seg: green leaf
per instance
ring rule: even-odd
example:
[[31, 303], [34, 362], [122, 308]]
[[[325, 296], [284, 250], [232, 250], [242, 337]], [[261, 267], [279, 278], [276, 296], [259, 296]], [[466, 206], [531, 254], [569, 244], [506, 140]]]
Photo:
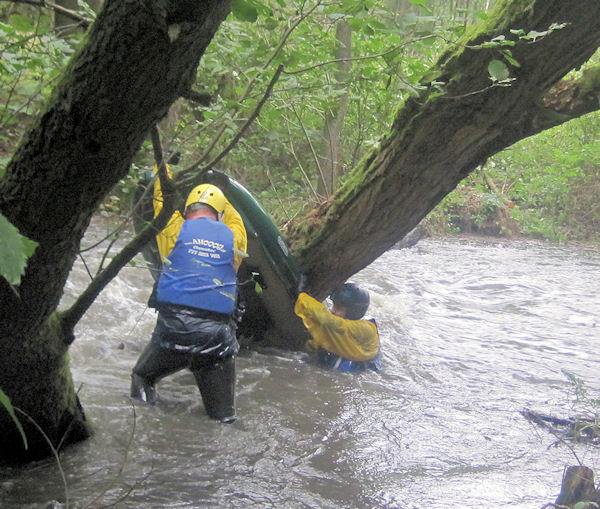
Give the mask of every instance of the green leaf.
[[509, 78], [510, 74], [509, 70], [506, 64], [499, 60], [491, 60], [488, 66], [488, 71], [491, 78], [493, 82], [499, 81], [503, 81]]
[[372, 35], [371, 36], [375, 34], [375, 32], [371, 26], [367, 24], [365, 24], [363, 28], [363, 32], [368, 35]]
[[13, 407], [9, 397], [0, 389], [0, 405], [4, 406], [4, 407], [8, 412], [14, 422], [20, 433], [22, 437], [24, 444], [26, 450], [28, 447], [27, 439], [21, 424], [16, 415]]
[[566, 27], [567, 25], [567, 23], [552, 23], [549, 28], [549, 31], [559, 30]]
[[589, 501], [580, 501], [574, 505], [572, 509], [586, 509], [597, 508], [599, 507], [597, 503]]
[[539, 31], [533, 30], [529, 32], [528, 31], [526, 38], [529, 39], [536, 40], [541, 37], [543, 37], [548, 34], [548, 31]]
[[34, 28], [29, 17], [22, 15], [17, 14], [10, 16], [9, 21], [13, 28], [18, 31], [27, 32], [33, 32]]
[[92, 19], [96, 19], [96, 14], [95, 12], [85, 0], [77, 0], [78, 6], [80, 9], [84, 11], [86, 15]]
[[258, 11], [256, 7], [252, 5], [249, 1], [245, 0], [234, 0], [232, 3], [232, 12], [235, 18], [241, 21], [254, 22], [258, 19]]
[[513, 58], [512, 53], [510, 50], [503, 50], [502, 53], [504, 58], [512, 65], [516, 67], [520, 67], [520, 65], [518, 61]]
[[[342, 0], [343, 13], [352, 14], [357, 14], [362, 11], [363, 11], [365, 6], [363, 0]], [[332, 12], [334, 11], [329, 11]]]
[[33, 254], [38, 244], [35, 242], [21, 235], [17, 229], [0, 213], [0, 237], [3, 241], [0, 245], [0, 275], [4, 277], [11, 285], [20, 285], [21, 277], [24, 273], [28, 258]]

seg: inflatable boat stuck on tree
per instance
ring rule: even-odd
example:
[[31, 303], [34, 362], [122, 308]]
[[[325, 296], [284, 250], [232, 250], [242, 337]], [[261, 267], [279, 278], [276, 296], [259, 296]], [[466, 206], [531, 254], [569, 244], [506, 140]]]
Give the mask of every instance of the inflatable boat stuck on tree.
[[[309, 337], [300, 319], [294, 312], [294, 308], [300, 276], [300, 272], [286, 242], [269, 215], [245, 187], [235, 180], [221, 172], [209, 169], [203, 182], [216, 185], [222, 190], [229, 201], [242, 217], [247, 233], [247, 247], [248, 257], [243, 260], [238, 272], [238, 292], [240, 301], [245, 310], [238, 328], [238, 337], [242, 345], [247, 346], [253, 343], [290, 349], [300, 349]], [[152, 181], [150, 173], [144, 181], [139, 183], [136, 193], [135, 202], [142, 198], [143, 203], [139, 205], [140, 212], [134, 215], [134, 227], [137, 234], [153, 217], [152, 192], [143, 192]], [[160, 272], [161, 262], [156, 242], [155, 239], [142, 249], [142, 254], [155, 278]]]

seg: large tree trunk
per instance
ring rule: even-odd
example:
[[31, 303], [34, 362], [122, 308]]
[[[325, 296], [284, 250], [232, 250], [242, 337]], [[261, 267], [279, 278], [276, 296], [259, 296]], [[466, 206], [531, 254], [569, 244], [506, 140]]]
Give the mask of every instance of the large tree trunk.
[[[151, 127], [166, 114], [171, 104], [194, 83], [199, 60], [220, 24], [229, 11], [229, 2], [220, 0], [108, 0], [91, 30], [86, 45], [72, 62], [47, 109], [17, 151], [0, 183], [0, 210], [23, 234], [39, 243], [16, 294], [0, 277], [0, 386], [16, 405], [40, 425], [55, 447], [67, 433], [66, 443], [85, 437], [89, 431], [72, 385], [66, 350], [72, 339], [74, 322], [66, 323], [56, 311], [68, 275], [93, 212], [106, 194], [127, 173], [131, 160]], [[42, 437], [24, 417], [30, 450], [25, 451], [8, 414], [0, 410], [0, 449], [3, 459], [11, 460], [37, 457], [49, 451]]]
[[[398, 241], [415, 226], [467, 175], [490, 156], [519, 140], [598, 108], [599, 79], [562, 82], [555, 90], [550, 90], [562, 77], [588, 60], [599, 46], [600, 1], [594, 0], [504, 0], [499, 3], [479, 32], [471, 31], [461, 44], [440, 59], [436, 81], [445, 83], [440, 92], [433, 82], [419, 97], [409, 99], [398, 112], [390, 132], [381, 142], [380, 147], [369, 155], [332, 199], [290, 229], [289, 236], [301, 266], [307, 275], [308, 286], [316, 296], [323, 297], [336, 285], [365, 267]], [[510, 48], [520, 67], [511, 67], [511, 74], [516, 80], [507, 87], [491, 87], [487, 69], [491, 59], [503, 59], [498, 49], [477, 49], [473, 47], [500, 35], [517, 42]], [[535, 41], [519, 41], [510, 29], [546, 31], [554, 23], [566, 23], [565, 27]]]

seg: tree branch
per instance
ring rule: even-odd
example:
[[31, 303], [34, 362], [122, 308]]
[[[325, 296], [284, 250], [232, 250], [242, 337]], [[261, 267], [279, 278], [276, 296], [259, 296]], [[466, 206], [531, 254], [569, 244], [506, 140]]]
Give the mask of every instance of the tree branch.
[[[307, 18], [313, 13], [322, 2], [322, 0], [318, 0], [314, 6], [305, 13], [301, 12], [297, 19], [289, 26], [276, 47], [266, 62], [261, 65], [261, 72], [265, 71], [281, 51], [288, 39], [295, 29]], [[195, 164], [196, 168], [208, 157], [221, 138], [227, 127], [224, 123], [219, 129], [208, 146]], [[257, 79], [261, 73], [257, 73], [254, 77], [250, 79], [244, 91], [238, 101], [240, 104], [249, 97], [253, 89]], [[238, 106], [231, 110], [232, 114], [237, 112]], [[210, 167], [210, 164], [205, 166]]]
[[82, 26], [85, 28], [89, 27], [94, 20], [87, 18], [72, 10], [66, 8], [53, 2], [46, 0], [8, 0], [14, 3], [21, 3], [38, 7], [46, 8], [50, 8], [63, 14], [78, 22]]
[[548, 128], [570, 119], [575, 118], [600, 109], [600, 79], [595, 78], [595, 76], [600, 76], [600, 64], [584, 70], [582, 77], [578, 79], [567, 79], [559, 81], [542, 99], [542, 109], [540, 109], [541, 114], [537, 122], [541, 122], [545, 119], [550, 122]]
[[207, 170], [218, 164], [236, 145], [259, 115], [262, 108], [267, 101], [271, 94], [275, 85], [279, 79], [283, 71], [284, 67], [280, 64], [268, 85], [263, 96], [248, 119], [224, 150], [212, 160], [201, 170], [199, 175], [189, 178], [184, 178], [200, 166], [202, 159], [193, 164], [178, 174], [176, 180], [178, 184], [177, 187], [185, 186], [197, 180]]
[[325, 62], [321, 62], [304, 68], [293, 71], [284, 71], [285, 74], [292, 75], [303, 73], [325, 66], [338, 63], [358, 61], [373, 59], [384, 57], [406, 46], [420, 41], [439, 36], [435, 34], [432, 34], [403, 43], [383, 52], [377, 54], [354, 57], [339, 58], [330, 60]]
[[[133, 259], [144, 245], [166, 226], [175, 208], [172, 200], [165, 197], [162, 210], [156, 218], [150, 223], [119, 252], [106, 267], [97, 275], [69, 309], [59, 314], [63, 331], [71, 331], [89, 308], [99, 294], [104, 288], [118, 273], [121, 269]], [[74, 340], [74, 334], [65, 334], [65, 343], [68, 347]]]
[[[320, 178], [325, 188], [325, 177], [317, 155], [309, 135], [303, 122], [293, 103], [290, 106], [294, 114], [297, 119], [302, 130], [306, 140], [309, 145], [314, 162], [317, 169], [319, 173]], [[318, 202], [322, 201], [320, 196], [316, 193]]]
[[312, 192], [315, 203], [319, 203], [321, 201], [305, 170], [304, 169], [300, 160], [295, 150], [294, 144], [289, 125], [290, 121], [284, 116], [287, 121], [287, 126], [288, 134], [289, 138], [290, 150], [302, 174], [307, 185]]
[[[465, 177], [487, 158], [519, 140], [597, 108], [597, 94], [587, 93], [587, 107], [580, 103], [575, 107], [550, 109], [543, 101], [551, 87], [570, 71], [583, 65], [599, 47], [598, 33], [594, 24], [600, 13], [600, 6], [596, 0], [560, 1], [536, 0], [531, 2], [532, 16], [517, 9], [509, 16], [501, 9], [511, 2], [505, 1], [497, 3], [498, 24], [494, 27], [484, 23], [466, 33], [456, 50], [448, 50], [432, 68], [438, 80], [446, 83], [446, 95], [457, 96], [489, 86], [489, 64], [494, 52], [463, 48], [509, 31], [506, 27], [518, 26], [530, 31], [544, 30], [557, 20], [568, 24], [566, 29], [557, 31], [535, 44], [517, 43], [510, 51], [520, 66], [514, 70], [515, 81], [508, 87], [494, 87], [482, 93], [466, 96], [460, 100], [446, 100], [432, 86], [416, 97], [409, 97], [397, 112], [387, 135], [382, 136], [379, 145], [366, 154], [345, 184], [328, 204], [291, 225], [287, 232], [289, 242], [299, 264], [308, 277], [308, 285], [317, 297], [324, 297], [331, 289], [369, 264], [409, 232]], [[338, 250], [342, 241], [345, 247], [342, 253]], [[572, 99], [583, 99], [580, 93]]]
[[[159, 160], [158, 173], [163, 193], [163, 207], [159, 214], [113, 258], [106, 268], [101, 270], [69, 309], [59, 314], [63, 331], [71, 332], [105, 286], [117, 275], [119, 271], [135, 257], [142, 247], [166, 226], [174, 211], [177, 197], [173, 180], [169, 178], [163, 158], [158, 128], [154, 126], [151, 131], [155, 158]], [[70, 333], [65, 333], [65, 343], [68, 347], [74, 340], [74, 335]]]
[[163, 198], [166, 203], [167, 197], [175, 199], [176, 189], [173, 182], [168, 173], [164, 159], [158, 128], [155, 124], [151, 130], [151, 136], [155, 161], [157, 168], [158, 177], [160, 182]]
[[199, 104], [202, 106], [209, 106], [213, 98], [210, 94], [196, 91], [189, 89], [182, 91], [181, 97], [187, 99], [191, 101]]

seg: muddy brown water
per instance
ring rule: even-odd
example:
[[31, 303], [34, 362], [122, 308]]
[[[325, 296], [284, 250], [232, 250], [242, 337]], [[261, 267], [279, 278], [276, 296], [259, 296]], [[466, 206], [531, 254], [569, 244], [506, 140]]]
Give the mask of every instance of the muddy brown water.
[[[56, 507], [68, 507], [170, 508], [245, 507], [310, 508], [410, 508], [483, 507], [538, 508], [556, 498], [564, 466], [577, 464], [573, 451], [589, 467], [599, 467], [599, 451], [584, 445], [555, 445], [556, 438], [526, 421], [518, 412], [525, 408], [566, 417], [575, 413], [573, 388], [564, 371], [575, 374], [591, 396], [600, 397], [598, 345], [600, 338], [600, 255], [595, 247], [557, 246], [530, 241], [424, 240], [411, 249], [389, 251], [352, 279], [371, 290], [370, 315], [378, 320], [385, 367], [381, 373], [341, 374], [310, 365], [303, 354], [283, 351], [243, 351], [238, 358], [237, 406], [239, 419], [233, 426], [213, 423], [205, 415], [191, 374], [182, 372], [159, 383], [159, 404], [155, 409], [132, 403], [128, 396], [130, 370], [151, 333], [156, 315], [144, 307], [153, 281], [141, 266], [125, 268], [103, 293], [77, 328], [77, 339], [71, 350], [73, 375], [89, 419], [97, 429], [92, 439], [68, 449], [60, 456], [68, 487], [66, 491], [55, 461], [47, 460], [22, 469], [0, 469], [0, 508], [43, 508], [54, 499]], [[69, 278], [64, 305], [85, 286], [87, 275], [78, 263]]]

